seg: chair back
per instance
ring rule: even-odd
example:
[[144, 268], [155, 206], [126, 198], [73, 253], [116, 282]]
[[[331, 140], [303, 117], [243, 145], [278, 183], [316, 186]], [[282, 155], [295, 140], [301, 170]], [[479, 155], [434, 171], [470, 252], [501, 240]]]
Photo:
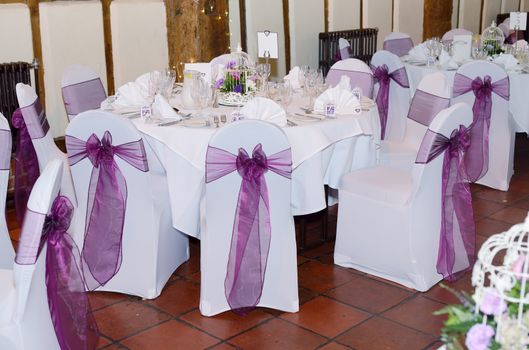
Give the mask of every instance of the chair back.
[[[230, 309], [225, 292], [225, 280], [231, 268], [230, 259], [234, 233], [239, 231], [235, 226], [238, 211], [237, 207], [240, 203], [239, 193], [243, 191], [244, 178], [239, 173], [234, 162], [241, 149], [245, 150], [250, 158], [260, 145], [267, 158], [269, 168], [261, 178], [261, 189], [266, 188], [269, 203], [270, 223], [271, 230], [269, 240], [263, 230], [259, 233], [263, 248], [269, 245], [268, 254], [262, 250], [261, 255], [266, 272], [259, 304], [287, 311], [297, 309], [297, 292], [296, 245], [292, 214], [290, 206], [291, 200], [291, 183], [290, 176], [291, 162], [290, 147], [287, 137], [279, 127], [266, 122], [255, 120], [244, 120], [227, 126], [219, 130], [210, 140], [206, 162], [205, 229], [201, 233], [201, 313], [208, 316]], [[220, 174], [216, 166], [220, 161], [219, 154], [231, 159], [232, 171]], [[275, 162], [282, 162], [283, 167], [288, 173], [281, 174], [272, 170]], [[262, 229], [267, 217], [259, 208], [259, 222]], [[273, 160], [273, 154], [282, 154], [281, 160]], [[264, 201], [262, 196], [258, 201]]]
[[[371, 61], [371, 67], [373, 71], [377, 68], [386, 65], [388, 73], [395, 76], [389, 82], [388, 108], [387, 113], [387, 120], [385, 128], [385, 135], [384, 139], [391, 140], [401, 140], [404, 136], [406, 124], [406, 120], [405, 116], [410, 104], [410, 95], [408, 78], [405, 67], [399, 57], [389, 51], [381, 50], [375, 53]], [[377, 105], [380, 105], [379, 100], [380, 88], [381, 86], [375, 74], [375, 81], [373, 98], [377, 100]], [[382, 114], [379, 107], [379, 115]]]
[[7, 189], [8, 185], [11, 161], [12, 142], [11, 133], [7, 119], [0, 112], [0, 269], [7, 269], [12, 267], [14, 257], [15, 253], [11, 242], [6, 222], [5, 210]]
[[409, 50], [415, 46], [411, 38], [408, 34], [399, 32], [392, 32], [384, 38], [383, 49], [387, 51], [391, 52], [400, 57], [408, 54]]
[[419, 83], [413, 97], [408, 111], [406, 124], [405, 141], [417, 150], [424, 135], [431, 123], [431, 122], [440, 111], [448, 107], [450, 103], [451, 89], [450, 85], [445, 75], [439, 72], [426, 75]]
[[452, 43], [454, 35], [470, 35], [474, 34], [470, 31], [462, 28], [456, 28], [446, 32], [442, 37], [441, 40], [442, 43], [446, 43], [447, 44]]
[[78, 114], [87, 110], [98, 109], [107, 96], [102, 82], [98, 74], [88, 66], [79, 64], [75, 64], [66, 68], [63, 73], [61, 83], [63, 100], [69, 121]]
[[326, 77], [326, 82], [330, 84], [333, 87], [338, 85], [343, 75], [348, 76], [350, 80], [351, 89], [358, 87], [362, 90], [362, 95], [371, 98], [373, 93], [373, 84], [374, 86], [373, 74], [369, 66], [361, 60], [353, 58], [342, 60], [333, 64]]

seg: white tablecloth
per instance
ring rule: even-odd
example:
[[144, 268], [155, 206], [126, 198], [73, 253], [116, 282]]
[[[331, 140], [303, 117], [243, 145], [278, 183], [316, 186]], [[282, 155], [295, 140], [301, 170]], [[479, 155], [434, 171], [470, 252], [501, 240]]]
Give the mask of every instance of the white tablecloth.
[[[342, 175], [354, 169], [372, 165], [377, 161], [376, 157], [380, 139], [380, 128], [378, 112], [375, 106], [357, 115], [350, 115], [322, 121], [303, 121], [292, 118], [298, 125], [283, 127], [291, 145], [293, 162], [292, 185], [292, 210], [294, 215], [301, 215], [316, 212], [325, 208], [324, 184], [328, 184], [331, 188], [337, 188]], [[210, 138], [218, 129], [214, 127], [187, 127], [180, 124], [161, 126], [146, 123], [140, 119], [134, 119], [134, 124], [145, 135], [145, 139], [166, 170], [169, 183], [173, 224], [179, 230], [193, 236], [199, 236], [200, 204], [205, 188], [204, 175], [206, 151]], [[216, 114], [227, 114], [229, 119], [233, 108], [222, 107], [218, 109], [211, 109], [207, 111]], [[290, 113], [300, 112], [301, 99], [297, 98], [289, 108]]]
[[[508, 72], [510, 83], [510, 95], [509, 108], [515, 122], [516, 132], [524, 132], [529, 134], [529, 99], [527, 95], [527, 92], [529, 88], [529, 74], [525, 74], [516, 72]], [[413, 96], [415, 89], [420, 81], [425, 75], [438, 71], [444, 72], [449, 81], [450, 85], [452, 85], [456, 70], [445, 70], [438, 67], [430, 67], [417, 65], [406, 63], [405, 66], [407, 71], [410, 84], [410, 92]]]

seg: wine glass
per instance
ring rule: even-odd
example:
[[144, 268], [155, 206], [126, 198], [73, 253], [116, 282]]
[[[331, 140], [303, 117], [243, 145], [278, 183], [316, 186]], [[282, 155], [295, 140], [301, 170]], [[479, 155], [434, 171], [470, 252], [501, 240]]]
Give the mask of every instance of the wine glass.
[[261, 85], [261, 89], [264, 90], [266, 85], [267, 80], [269, 77], [271, 73], [271, 65], [268, 63], [261, 63], [256, 66], [256, 71], [260, 79]]
[[198, 107], [198, 116], [204, 116], [203, 110], [207, 107], [210, 102], [212, 98], [212, 87], [204, 78], [200, 78], [195, 81], [195, 83], [191, 92], [191, 96], [195, 103]]
[[292, 100], [293, 90], [292, 86], [289, 80], [283, 80], [279, 85], [279, 89], [278, 87], [279, 92], [280, 102], [286, 112]]

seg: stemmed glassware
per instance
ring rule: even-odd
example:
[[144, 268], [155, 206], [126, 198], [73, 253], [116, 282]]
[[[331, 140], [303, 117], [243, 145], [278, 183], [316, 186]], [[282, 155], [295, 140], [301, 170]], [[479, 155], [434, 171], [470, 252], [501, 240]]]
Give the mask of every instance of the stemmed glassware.
[[430, 39], [429, 38], [426, 42], [427, 54], [427, 65], [430, 66], [434, 64], [436, 59], [440, 56], [443, 47], [441, 42], [440, 42], [439, 38], [435, 37]]
[[285, 111], [287, 111], [288, 107], [290, 104], [292, 100], [293, 91], [292, 86], [289, 80], [283, 80], [278, 86], [280, 102]]
[[260, 82], [260, 87], [261, 91], [265, 91], [267, 83], [267, 81], [271, 73], [271, 65], [268, 63], [259, 63], [256, 67], [256, 72], [259, 78]]
[[207, 107], [213, 102], [214, 90], [210, 83], [208, 83], [205, 79], [201, 78], [196, 80], [192, 90], [191, 91], [191, 96], [195, 103], [199, 107], [198, 114], [200, 116], [205, 116], [203, 110]]

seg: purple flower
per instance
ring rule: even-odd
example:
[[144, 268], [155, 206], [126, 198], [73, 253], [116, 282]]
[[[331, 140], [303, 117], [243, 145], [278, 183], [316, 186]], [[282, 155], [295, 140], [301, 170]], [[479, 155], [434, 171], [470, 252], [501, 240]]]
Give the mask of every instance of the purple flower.
[[234, 92], [238, 93], [242, 93], [242, 85], [240, 84], [238, 84], [234, 86]]
[[499, 297], [495, 291], [489, 289], [486, 293], [480, 305], [480, 310], [484, 313], [488, 315], [498, 315], [504, 312], [507, 308], [506, 303]]
[[231, 71], [233, 72], [230, 72], [231, 77], [236, 80], [240, 80], [240, 72], [236, 71]]
[[236, 65], [236, 61], [232, 61], [234, 60], [230, 61], [226, 64], [226, 69], [231, 69], [235, 67]]
[[492, 338], [495, 333], [493, 328], [491, 326], [484, 324], [477, 324], [471, 327], [466, 336], [465, 344], [469, 350], [486, 350], [490, 343]]
[[224, 82], [224, 78], [222, 78], [218, 79], [215, 83], [215, 85], [214, 85], [216, 89], [218, 89], [222, 86]]

